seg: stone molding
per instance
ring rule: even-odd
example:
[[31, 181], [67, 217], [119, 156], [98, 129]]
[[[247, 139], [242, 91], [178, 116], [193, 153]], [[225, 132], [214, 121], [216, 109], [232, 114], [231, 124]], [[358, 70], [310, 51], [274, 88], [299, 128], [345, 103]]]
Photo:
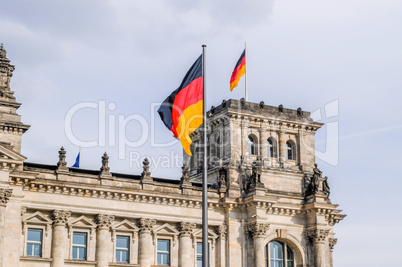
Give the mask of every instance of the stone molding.
[[329, 238], [329, 247], [331, 252], [333, 251], [334, 247], [337, 243], [337, 239], [335, 238]]
[[4, 208], [7, 204], [12, 194], [12, 189], [0, 188], [0, 206], [4, 206]]
[[227, 225], [225, 224], [220, 225], [215, 227], [216, 231], [221, 239], [222, 240], [226, 239], [227, 233]]
[[312, 241], [313, 242], [325, 242], [326, 238], [328, 237], [329, 231], [330, 230], [322, 229], [311, 229], [306, 231], [306, 237]]
[[71, 212], [69, 211], [58, 210], [54, 210], [52, 216], [53, 222], [54, 220], [54, 225], [66, 225], [68, 223], [68, 219], [71, 215]]
[[152, 231], [155, 224], [156, 224], [156, 220], [154, 219], [145, 218], [141, 218], [139, 221], [139, 224], [140, 232], [150, 232]]
[[270, 225], [269, 224], [259, 223], [253, 222], [246, 225], [247, 229], [247, 230], [250, 234], [252, 238], [265, 237]]
[[104, 228], [108, 228], [110, 227], [112, 223], [115, 218], [115, 216], [111, 215], [102, 214], [98, 214], [96, 217], [96, 222], [98, 226], [99, 229]]
[[182, 222], [178, 223], [178, 229], [180, 233], [181, 236], [189, 236], [193, 233], [193, 229], [195, 229], [196, 225], [195, 223], [187, 222]]

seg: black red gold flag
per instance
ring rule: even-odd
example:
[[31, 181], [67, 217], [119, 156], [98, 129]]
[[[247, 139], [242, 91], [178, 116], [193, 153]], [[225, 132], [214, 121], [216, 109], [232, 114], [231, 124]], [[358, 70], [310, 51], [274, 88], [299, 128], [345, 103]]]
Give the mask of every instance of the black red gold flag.
[[178, 138], [187, 154], [191, 156], [190, 146], [192, 142], [190, 135], [193, 132], [203, 123], [203, 90], [202, 67], [202, 56], [200, 56], [191, 67], [185, 76], [180, 86], [167, 97], [161, 105], [158, 112], [163, 122], [169, 130], [173, 132], [174, 136]]
[[238, 84], [240, 79], [245, 73], [245, 63], [246, 65], [245, 58], [245, 50], [244, 50], [239, 59], [233, 71], [230, 81], [230, 90], [233, 91], [233, 90]]

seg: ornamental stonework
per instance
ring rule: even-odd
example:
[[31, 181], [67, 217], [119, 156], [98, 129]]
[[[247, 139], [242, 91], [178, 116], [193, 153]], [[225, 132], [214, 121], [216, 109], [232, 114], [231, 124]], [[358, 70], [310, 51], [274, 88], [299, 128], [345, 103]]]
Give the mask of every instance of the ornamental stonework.
[[252, 238], [261, 237], [265, 237], [267, 232], [269, 228], [269, 224], [259, 223], [250, 223], [247, 225], [247, 229], [250, 234]]
[[185, 236], [183, 235], [187, 236], [191, 235], [193, 231], [194, 228], [195, 230], [196, 225], [195, 223], [185, 222], [181, 222], [179, 223], [178, 224], [178, 229], [180, 233], [180, 235]]
[[71, 215], [71, 212], [67, 211], [59, 210], [54, 210], [52, 215], [52, 219], [53, 219], [55, 225], [66, 225], [68, 221], [68, 219]]
[[227, 225], [225, 224], [221, 224], [223, 225], [216, 226], [216, 231], [221, 239], [226, 239], [227, 231]]
[[141, 218], [139, 222], [139, 225], [140, 231], [144, 232], [145, 231], [149, 232], [153, 230], [154, 225], [156, 224], [156, 220], [155, 219]]
[[329, 233], [329, 230], [321, 229], [311, 229], [306, 232], [306, 237], [310, 239], [313, 242], [324, 242], [326, 239]]
[[330, 251], [333, 251], [334, 247], [337, 243], [337, 239], [335, 238], [329, 238], [329, 245]]
[[12, 189], [10, 189], [0, 188], [0, 205], [5, 207], [8, 202], [10, 197], [11, 197], [12, 193]]
[[96, 217], [96, 223], [97, 223], [99, 228], [109, 228], [111, 225], [115, 217], [113, 215], [99, 214]]

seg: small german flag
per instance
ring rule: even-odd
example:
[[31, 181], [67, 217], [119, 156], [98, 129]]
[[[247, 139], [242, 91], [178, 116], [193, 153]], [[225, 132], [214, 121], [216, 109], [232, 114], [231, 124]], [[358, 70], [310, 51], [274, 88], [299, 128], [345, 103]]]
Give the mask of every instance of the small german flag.
[[172, 92], [170, 96], [165, 99], [158, 110], [158, 112], [163, 122], [169, 130], [173, 132], [174, 136], [178, 138], [187, 154], [191, 156], [190, 146], [192, 141], [189, 135], [197, 129], [203, 122], [203, 90], [202, 67], [202, 56], [200, 56], [191, 67], [185, 76], [179, 88]]
[[245, 50], [244, 50], [239, 59], [235, 67], [230, 80], [230, 89], [232, 92], [234, 88], [237, 87], [240, 79], [245, 73], [245, 63], [246, 65], [245, 58]]

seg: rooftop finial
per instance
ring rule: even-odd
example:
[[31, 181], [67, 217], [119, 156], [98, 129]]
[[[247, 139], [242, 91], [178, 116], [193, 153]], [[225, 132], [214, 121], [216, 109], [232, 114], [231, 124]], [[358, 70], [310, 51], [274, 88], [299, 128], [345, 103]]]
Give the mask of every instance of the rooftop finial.
[[0, 57], [1, 57], [5, 58], [6, 56], [6, 49], [5, 51], [3, 43], [1, 43], [0, 48]]

